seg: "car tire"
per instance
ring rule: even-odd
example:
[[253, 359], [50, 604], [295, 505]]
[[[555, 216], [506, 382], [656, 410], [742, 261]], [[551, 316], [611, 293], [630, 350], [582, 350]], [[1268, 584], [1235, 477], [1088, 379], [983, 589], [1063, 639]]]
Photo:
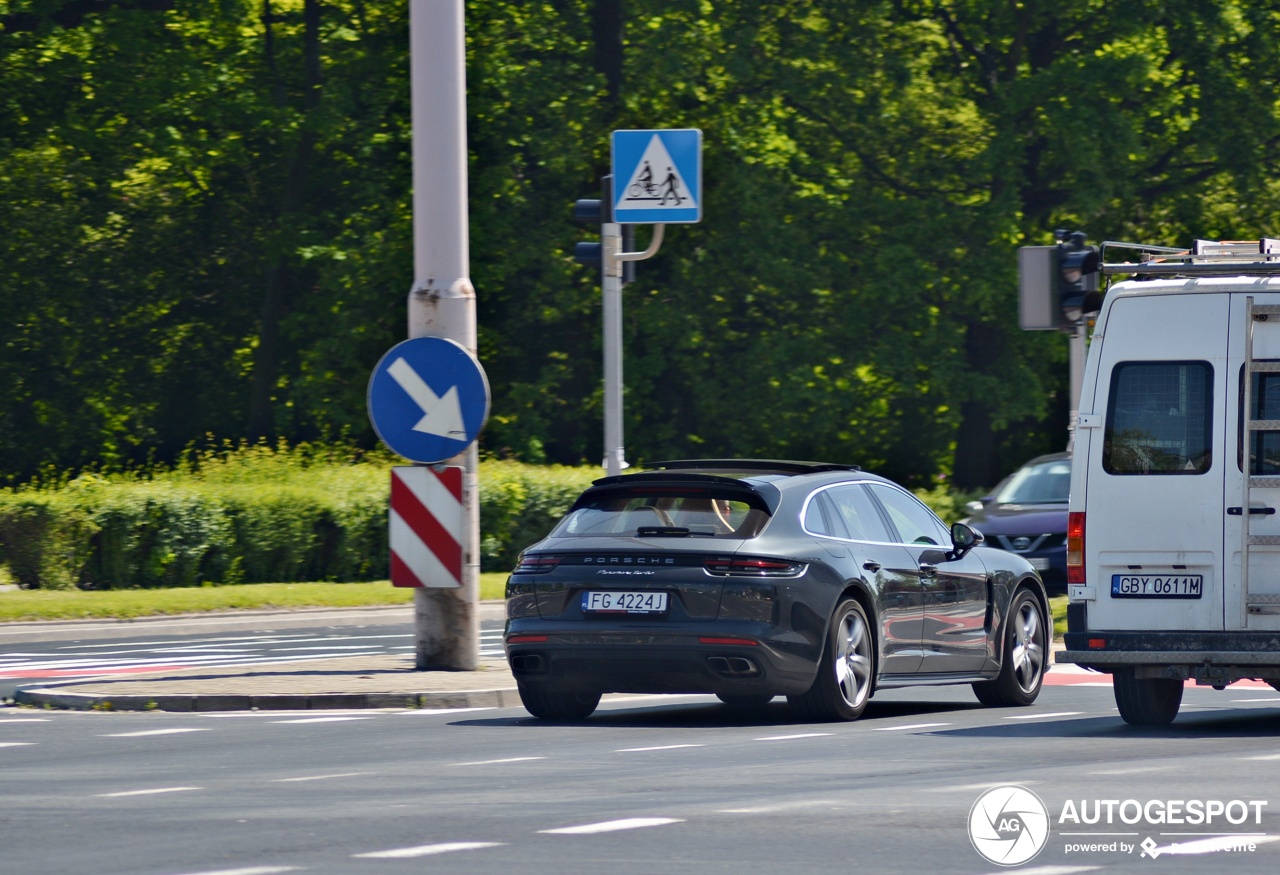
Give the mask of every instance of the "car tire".
[[523, 705], [530, 714], [538, 718], [552, 720], [578, 720], [586, 718], [596, 710], [602, 694], [594, 693], [557, 692], [536, 690], [521, 684], [516, 684]]
[[853, 599], [846, 598], [839, 603], [829, 622], [818, 673], [811, 687], [803, 694], [788, 697], [791, 706], [802, 718], [814, 721], [852, 721], [861, 716], [870, 697], [875, 675], [875, 642], [866, 613], [861, 604]]
[[1171, 724], [1179, 711], [1184, 689], [1182, 680], [1166, 678], [1137, 678], [1134, 667], [1116, 669], [1113, 675], [1113, 688], [1116, 704], [1122, 718], [1128, 724], [1150, 726]]
[[974, 692], [981, 704], [991, 707], [1015, 707], [1031, 705], [1037, 698], [1043, 683], [1045, 666], [1049, 651], [1048, 627], [1041, 603], [1030, 590], [1022, 589], [1016, 592], [1011, 603], [1004, 636], [1001, 671], [995, 679], [972, 684]]
[[759, 709], [769, 704], [775, 696], [768, 694], [717, 694], [717, 698], [724, 704], [733, 708], [744, 709]]

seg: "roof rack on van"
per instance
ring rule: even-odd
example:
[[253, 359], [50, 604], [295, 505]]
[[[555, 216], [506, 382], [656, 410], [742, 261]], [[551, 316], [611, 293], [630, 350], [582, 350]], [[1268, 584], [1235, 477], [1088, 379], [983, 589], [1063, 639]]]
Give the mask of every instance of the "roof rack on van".
[[[1101, 273], [1108, 276], [1121, 274], [1148, 277], [1207, 277], [1253, 275], [1280, 275], [1280, 240], [1271, 238], [1247, 241], [1220, 241], [1196, 240], [1191, 249], [1110, 241], [1101, 243]], [[1139, 262], [1106, 263], [1107, 248], [1135, 250], [1139, 252]]]

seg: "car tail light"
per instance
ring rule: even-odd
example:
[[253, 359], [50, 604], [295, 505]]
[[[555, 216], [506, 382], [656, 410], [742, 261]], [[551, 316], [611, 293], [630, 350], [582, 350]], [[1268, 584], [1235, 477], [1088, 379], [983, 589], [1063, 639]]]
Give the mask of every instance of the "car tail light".
[[705, 559], [703, 565], [708, 572], [719, 575], [734, 574], [742, 574], [756, 576], [794, 576], [804, 567], [800, 564], [778, 559], [713, 557]]
[[536, 555], [520, 557], [517, 567], [513, 573], [520, 574], [539, 574], [548, 572], [556, 568], [562, 557], [556, 556], [545, 556]]
[[1067, 582], [1071, 584], [1085, 584], [1084, 548], [1085, 512], [1069, 512], [1068, 517], [1066, 548]]
[[758, 642], [752, 639], [733, 637], [714, 637], [708, 636], [699, 638], [699, 642], [703, 644], [730, 646], [758, 646]]
[[507, 644], [536, 643], [543, 643], [548, 640], [548, 636], [544, 634], [514, 634], [507, 637]]

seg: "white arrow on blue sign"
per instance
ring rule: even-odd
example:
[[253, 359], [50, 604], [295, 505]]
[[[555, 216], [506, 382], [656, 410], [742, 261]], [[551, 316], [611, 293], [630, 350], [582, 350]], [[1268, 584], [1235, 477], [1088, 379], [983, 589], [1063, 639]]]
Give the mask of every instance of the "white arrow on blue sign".
[[467, 349], [449, 338], [422, 337], [400, 342], [383, 356], [371, 376], [368, 391], [368, 408], [370, 419], [377, 434], [392, 451], [411, 461], [428, 464], [445, 461], [463, 451], [478, 437], [489, 413], [490, 395], [487, 379], [479, 363]]
[[696, 129], [674, 129], [670, 130], [619, 130], [612, 133], [613, 217], [615, 222], [629, 224], [697, 223], [701, 218], [701, 131]]

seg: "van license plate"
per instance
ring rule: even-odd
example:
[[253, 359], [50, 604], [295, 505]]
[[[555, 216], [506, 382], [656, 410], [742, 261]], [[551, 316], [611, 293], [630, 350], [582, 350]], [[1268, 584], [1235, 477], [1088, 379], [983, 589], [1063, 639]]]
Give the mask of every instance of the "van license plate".
[[654, 592], [624, 591], [622, 592], [587, 592], [582, 595], [582, 611], [589, 613], [609, 613], [652, 614], [666, 612], [668, 595], [666, 592]]
[[1111, 595], [1118, 598], [1147, 598], [1198, 599], [1202, 597], [1203, 587], [1203, 576], [1182, 574], [1164, 575], [1138, 574], [1117, 574], [1112, 576]]

